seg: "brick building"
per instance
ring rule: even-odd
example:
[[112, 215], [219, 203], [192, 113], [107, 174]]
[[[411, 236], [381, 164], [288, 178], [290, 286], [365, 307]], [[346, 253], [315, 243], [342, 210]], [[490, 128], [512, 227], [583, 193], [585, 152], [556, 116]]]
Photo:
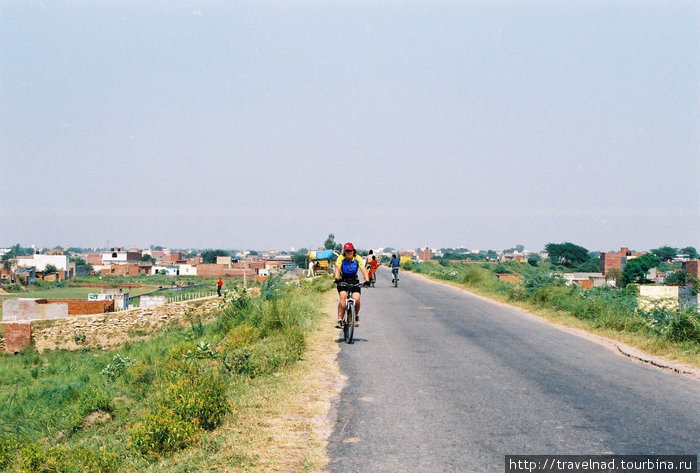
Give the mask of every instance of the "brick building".
[[688, 276], [691, 276], [697, 279], [700, 279], [700, 260], [696, 259], [697, 260], [691, 260], [683, 263], [683, 268]]
[[417, 256], [420, 261], [427, 261], [433, 258], [433, 251], [426, 247], [426, 248], [421, 251], [417, 253]]
[[627, 261], [628, 257], [635, 257], [642, 256], [644, 253], [633, 253], [626, 247], [621, 247], [620, 252], [600, 252], [600, 272], [605, 276], [612, 269], [618, 269], [622, 271]]

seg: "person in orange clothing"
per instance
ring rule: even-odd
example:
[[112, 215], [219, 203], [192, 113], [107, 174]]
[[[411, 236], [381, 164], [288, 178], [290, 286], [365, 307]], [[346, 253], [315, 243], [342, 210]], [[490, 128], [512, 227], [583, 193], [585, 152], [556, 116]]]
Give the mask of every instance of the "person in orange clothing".
[[371, 286], [374, 286], [376, 280], [374, 276], [379, 266], [379, 262], [377, 261], [376, 256], [372, 255], [372, 259], [369, 263], [369, 278]]
[[220, 277], [217, 283], [217, 292], [219, 298], [221, 295], [221, 291], [223, 283], [222, 279]]

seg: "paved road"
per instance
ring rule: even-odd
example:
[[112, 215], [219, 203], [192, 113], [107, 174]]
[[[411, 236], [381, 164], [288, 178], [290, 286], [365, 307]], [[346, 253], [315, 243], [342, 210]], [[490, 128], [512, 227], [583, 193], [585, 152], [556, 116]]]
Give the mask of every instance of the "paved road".
[[600, 345], [523, 316], [518, 311], [479, 299], [455, 288], [426, 281], [403, 271], [398, 289], [390, 286], [390, 272], [381, 268], [376, 287], [364, 289], [361, 322], [354, 345], [342, 344], [338, 362], [349, 380], [337, 404], [337, 420], [328, 448], [331, 472], [503, 472], [505, 454], [700, 454], [700, 381], [649, 367], [615, 354]]

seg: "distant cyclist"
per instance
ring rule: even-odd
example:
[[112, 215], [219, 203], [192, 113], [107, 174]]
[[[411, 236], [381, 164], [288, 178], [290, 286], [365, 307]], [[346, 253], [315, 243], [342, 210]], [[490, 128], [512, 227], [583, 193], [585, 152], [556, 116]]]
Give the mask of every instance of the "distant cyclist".
[[[365, 282], [364, 285], [369, 285], [369, 277], [364, 265], [362, 258], [358, 255], [352, 243], [346, 242], [343, 248], [343, 254], [338, 256], [335, 267], [335, 280], [336, 284], [343, 282], [349, 284], [358, 286], [350, 288], [351, 296], [355, 301], [355, 310], [356, 316], [354, 325], [359, 326], [359, 318], [361, 295], [361, 291], [359, 285], [358, 271], [361, 272]], [[337, 328], [342, 328], [342, 319], [348, 294], [348, 289], [338, 286], [337, 290], [339, 295]]]
[[392, 283], [393, 283], [398, 279], [398, 275], [400, 263], [398, 258], [397, 258], [396, 254], [392, 254], [392, 258], [389, 264], [389, 266], [394, 276], [394, 279], [392, 279]]

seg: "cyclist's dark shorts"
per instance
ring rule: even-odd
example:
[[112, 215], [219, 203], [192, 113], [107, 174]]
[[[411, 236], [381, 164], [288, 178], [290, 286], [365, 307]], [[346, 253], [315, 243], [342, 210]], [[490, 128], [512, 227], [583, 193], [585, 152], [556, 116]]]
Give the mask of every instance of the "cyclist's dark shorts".
[[359, 279], [355, 279], [349, 280], [343, 279], [342, 282], [349, 284], [354, 284], [358, 285], [358, 286], [350, 288], [337, 285], [337, 289], [338, 293], [345, 291], [349, 292], [350, 294], [355, 293], [361, 293], [361, 286], [359, 286]]

